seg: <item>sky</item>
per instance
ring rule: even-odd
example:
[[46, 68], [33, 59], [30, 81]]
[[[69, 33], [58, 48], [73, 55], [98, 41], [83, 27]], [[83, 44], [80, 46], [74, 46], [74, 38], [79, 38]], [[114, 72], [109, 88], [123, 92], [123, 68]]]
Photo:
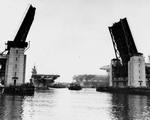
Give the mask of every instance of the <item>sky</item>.
[[37, 72], [40, 74], [58, 74], [61, 76], [55, 81], [64, 82], [71, 82], [73, 75], [84, 74], [96, 74], [100, 75], [107, 74], [106, 71], [100, 70], [100, 67], [110, 64], [110, 60], [116, 56], [114, 51], [112, 42], [108, 27], [113, 25], [113, 23], [117, 22], [121, 19], [126, 17], [128, 21], [129, 26], [137, 48], [139, 52], [143, 53], [146, 63], [148, 60], [148, 55], [150, 55], [150, 49], [149, 45], [150, 41], [150, 30], [149, 32], [150, 24], [150, 0], [83, 0], [4, 0], [6, 1], [0, 0], [0, 13], [1, 17], [0, 22], [0, 51], [2, 51], [6, 48], [5, 43], [9, 40], [13, 41], [19, 27], [22, 21], [26, 11], [29, 4], [32, 4], [36, 9], [35, 17], [27, 37], [26, 41], [29, 42], [30, 40], [30, 48], [24, 53], [27, 55], [26, 76], [26, 81], [29, 81], [31, 74], [32, 69], [34, 65], [37, 67]]

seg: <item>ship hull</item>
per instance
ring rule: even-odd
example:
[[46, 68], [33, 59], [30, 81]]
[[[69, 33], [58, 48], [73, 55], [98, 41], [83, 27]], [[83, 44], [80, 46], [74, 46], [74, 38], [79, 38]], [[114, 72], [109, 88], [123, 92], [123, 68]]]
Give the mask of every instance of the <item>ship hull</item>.
[[77, 85], [71, 85], [67, 88], [70, 90], [81, 90], [83, 88], [81, 86]]
[[35, 79], [33, 80], [33, 84], [36, 90], [37, 89], [44, 89], [42, 90], [47, 89], [49, 89], [49, 87], [53, 82], [54, 84], [54, 80], [49, 80], [47, 81], [43, 80]]

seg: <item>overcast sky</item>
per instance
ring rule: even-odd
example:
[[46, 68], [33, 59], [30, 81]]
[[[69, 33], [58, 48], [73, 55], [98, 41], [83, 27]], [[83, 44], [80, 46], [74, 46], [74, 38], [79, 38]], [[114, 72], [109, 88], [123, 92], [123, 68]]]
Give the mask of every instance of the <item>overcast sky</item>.
[[1, 0], [0, 3], [0, 51], [3, 51], [5, 48], [5, 43], [9, 40], [13, 40], [20, 25], [28, 5], [28, 4], [32, 4], [36, 9], [35, 18], [32, 25], [26, 40], [27, 42], [30, 41], [30, 48], [26, 52], [27, 56], [26, 81], [28, 81], [31, 75], [31, 71], [35, 63], [37, 67], [38, 73], [49, 74], [60, 74], [61, 77], [55, 81], [67, 81], [71, 82], [73, 75], [82, 74], [106, 74], [106, 72], [99, 69], [102, 66], [110, 64], [110, 60], [115, 57], [113, 46], [110, 34], [108, 30], [108, 26], [112, 26], [114, 22], [118, 22], [122, 18], [126, 17], [128, 21], [135, 43], [139, 52], [143, 53], [147, 62], [147, 56], [150, 55], [150, 29], [150, 0], [5, 0]]

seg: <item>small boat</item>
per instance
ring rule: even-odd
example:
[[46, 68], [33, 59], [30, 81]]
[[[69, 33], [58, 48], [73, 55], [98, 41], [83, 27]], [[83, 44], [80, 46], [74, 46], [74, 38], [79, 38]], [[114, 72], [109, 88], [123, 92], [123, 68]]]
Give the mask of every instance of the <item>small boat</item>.
[[71, 83], [68, 87], [69, 90], [81, 90], [82, 88], [79, 84], [75, 83]]

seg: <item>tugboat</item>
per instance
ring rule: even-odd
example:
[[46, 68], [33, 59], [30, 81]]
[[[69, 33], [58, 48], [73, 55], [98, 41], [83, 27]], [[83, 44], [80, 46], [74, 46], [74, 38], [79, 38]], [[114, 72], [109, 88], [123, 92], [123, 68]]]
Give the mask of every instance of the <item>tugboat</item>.
[[81, 90], [83, 88], [77, 83], [71, 83], [68, 87], [69, 90]]

